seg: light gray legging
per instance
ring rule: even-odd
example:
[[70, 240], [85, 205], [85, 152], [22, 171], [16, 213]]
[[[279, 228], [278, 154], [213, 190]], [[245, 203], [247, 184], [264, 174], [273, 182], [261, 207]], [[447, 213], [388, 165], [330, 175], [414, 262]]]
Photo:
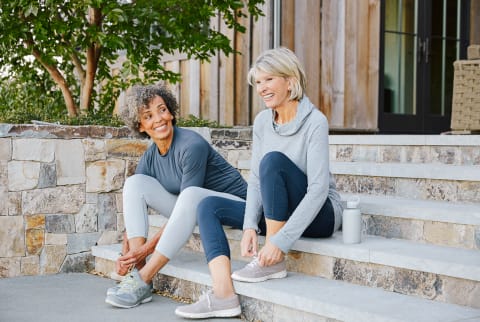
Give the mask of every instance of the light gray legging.
[[159, 241], [156, 246], [155, 250], [170, 259], [185, 245], [194, 230], [196, 223], [196, 213], [198, 204], [205, 198], [211, 196], [218, 196], [235, 200], [243, 201], [243, 199], [231, 194], [218, 192], [200, 187], [189, 187], [185, 189], [178, 195], [170, 194], [155, 178], [145, 175], [137, 174], [128, 178], [125, 182], [123, 190], [123, 206], [125, 225], [128, 239], [139, 237], [147, 238], [149, 226], [147, 206], [152, 208], [169, 218], [164, 231]]

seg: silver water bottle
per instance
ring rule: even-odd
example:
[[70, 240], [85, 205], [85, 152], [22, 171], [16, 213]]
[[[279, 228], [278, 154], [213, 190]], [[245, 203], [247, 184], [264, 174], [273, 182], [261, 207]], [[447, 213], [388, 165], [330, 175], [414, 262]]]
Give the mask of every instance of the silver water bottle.
[[358, 196], [356, 196], [347, 202], [346, 207], [343, 212], [342, 223], [342, 228], [343, 242], [346, 244], [353, 244], [361, 242], [362, 222], [361, 213], [359, 207], [358, 207], [360, 200]]

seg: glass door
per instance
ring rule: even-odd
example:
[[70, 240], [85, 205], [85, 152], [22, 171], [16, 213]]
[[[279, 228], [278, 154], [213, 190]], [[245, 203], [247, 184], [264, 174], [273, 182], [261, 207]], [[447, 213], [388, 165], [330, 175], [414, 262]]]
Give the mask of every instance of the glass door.
[[453, 62], [466, 56], [467, 38], [467, 16], [469, 5], [467, 0], [383, 0], [382, 5], [382, 15], [381, 68], [379, 125], [380, 133], [441, 133], [450, 129], [451, 109], [453, 89]]

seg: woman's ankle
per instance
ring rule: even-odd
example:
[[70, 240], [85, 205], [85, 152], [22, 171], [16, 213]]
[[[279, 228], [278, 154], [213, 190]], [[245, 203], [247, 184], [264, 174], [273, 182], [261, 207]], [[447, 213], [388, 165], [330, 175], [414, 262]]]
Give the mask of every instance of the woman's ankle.
[[140, 271], [146, 264], [146, 261], [144, 260], [141, 261], [135, 264], [135, 268]]
[[237, 293], [229, 291], [227, 292], [218, 292], [213, 291], [213, 295], [218, 299], [228, 299], [233, 297], [237, 295], [235, 294]]

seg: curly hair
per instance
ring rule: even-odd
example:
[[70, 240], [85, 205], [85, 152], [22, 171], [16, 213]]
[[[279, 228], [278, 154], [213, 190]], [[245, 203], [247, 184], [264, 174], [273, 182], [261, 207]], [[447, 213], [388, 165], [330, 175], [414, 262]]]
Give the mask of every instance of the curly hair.
[[146, 133], [138, 131], [140, 122], [139, 116], [142, 109], [147, 108], [148, 104], [157, 96], [161, 97], [164, 101], [169, 111], [173, 117], [172, 124], [176, 126], [176, 116], [178, 109], [178, 104], [176, 99], [172, 92], [164, 85], [160, 84], [153, 85], [135, 85], [127, 90], [123, 99], [123, 103], [119, 104], [118, 115], [124, 122], [127, 127], [135, 134], [142, 137], [146, 138], [150, 137]]

